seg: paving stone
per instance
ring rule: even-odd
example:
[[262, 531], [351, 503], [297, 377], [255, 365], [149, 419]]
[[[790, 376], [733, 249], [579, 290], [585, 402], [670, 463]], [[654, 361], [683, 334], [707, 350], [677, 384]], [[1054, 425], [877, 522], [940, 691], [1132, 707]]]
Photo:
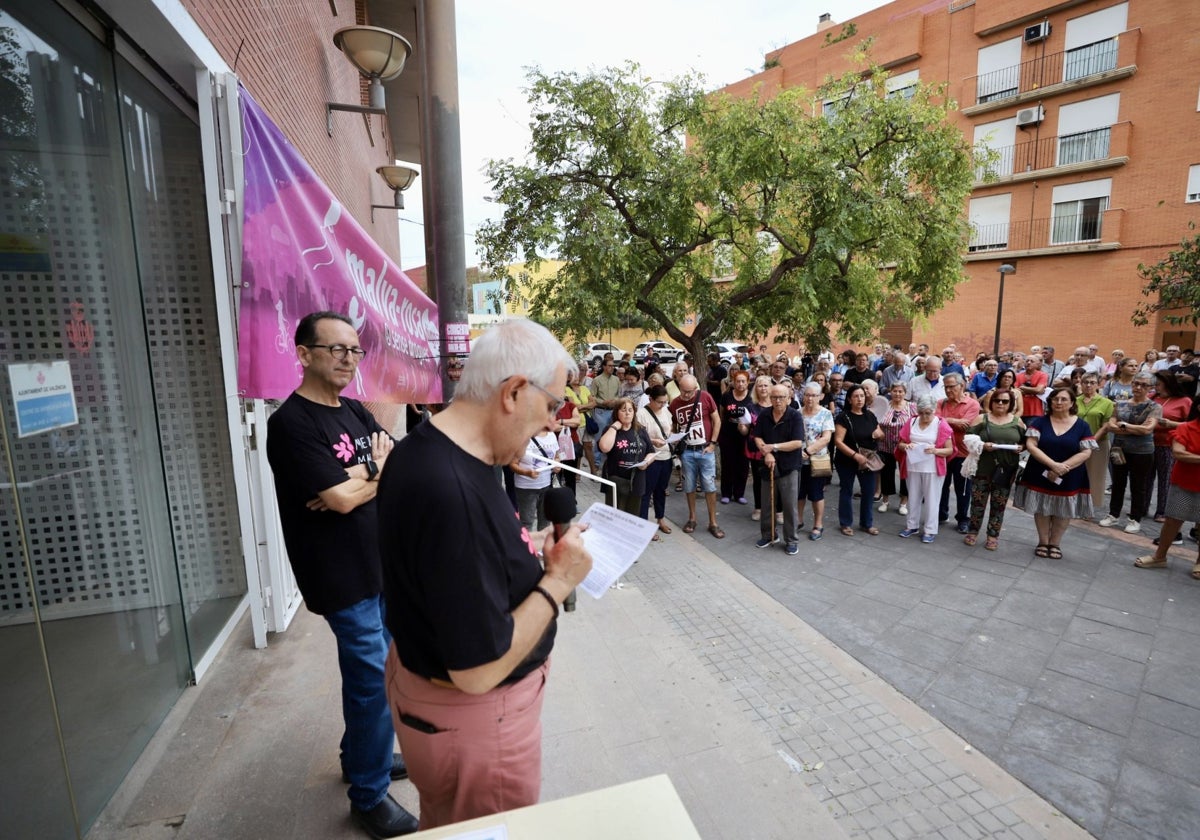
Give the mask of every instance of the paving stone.
[[1200, 665], [1178, 661], [1173, 658], [1155, 657], [1149, 664], [1144, 689], [1149, 693], [1181, 704], [1200, 708]]
[[1139, 699], [1135, 714], [1138, 719], [1147, 720], [1182, 733], [1191, 734], [1200, 733], [1200, 709], [1195, 706], [1182, 704], [1143, 692]]
[[1110, 787], [1116, 783], [1126, 739], [1080, 722], [1063, 714], [1034, 705], [1027, 705], [1021, 711], [1011, 730], [1006, 748], [1033, 752], [1050, 763]]
[[1200, 822], [1200, 788], [1171, 774], [1131, 761], [1125, 761], [1111, 807], [1111, 815], [1116, 819], [1137, 827], [1148, 837], [1160, 837], [1166, 840], [1195, 840]]
[[[975, 708], [955, 698], [943, 695], [935, 691], [927, 691], [920, 699], [920, 705], [963, 739], [965, 743], [988, 755], [998, 754], [1008, 733], [1011, 721], [999, 721]], [[939, 789], [946, 791], [945, 787], [938, 785]], [[960, 794], [947, 794], [953, 796]]]
[[[1193, 734], [1182, 733], [1147, 720], [1137, 719], [1133, 724], [1128, 740], [1127, 756], [1134, 761], [1180, 778], [1200, 782], [1200, 738]], [[1200, 823], [1196, 833], [1200, 836]]]
[[1135, 614], [1125, 610], [1082, 602], [1077, 605], [1076, 617], [1130, 630], [1140, 633], [1154, 634], [1160, 625], [1158, 620]]
[[943, 670], [929, 690], [957, 700], [986, 713], [998, 723], [1010, 724], [1016, 717], [1029, 692], [1027, 688], [1019, 684], [959, 663], [954, 663]]
[[913, 627], [899, 625], [890, 629], [886, 634], [875, 646], [876, 650], [892, 655], [911, 663], [930, 669], [936, 669], [944, 666], [952, 659], [961, 646], [960, 642], [951, 641]]
[[1067, 627], [1073, 615], [1073, 608], [1071, 604], [1033, 593], [1015, 590], [1009, 593], [993, 612], [992, 617], [1058, 635]]
[[1090, 603], [1130, 612], [1153, 619], [1161, 618], [1165, 594], [1161, 591], [1132, 583], [1119, 583], [1106, 580], [1096, 580], [1084, 596], [1084, 600]]
[[1091, 584], [1091, 578], [1086, 576], [1072, 577], [1051, 574], [1041, 569], [1028, 569], [1023, 572], [1013, 585], [1014, 589], [1031, 592], [1057, 600], [1073, 603], [1079, 602]]
[[869, 598], [903, 608], [909, 609], [920, 603], [927, 589], [910, 587], [900, 583], [877, 576], [859, 588], [859, 593]]
[[936, 676], [935, 671], [872, 648], [867, 648], [855, 653], [856, 658], [896, 689], [908, 697], [916, 700], [924, 693]]
[[1114, 734], [1126, 736], [1132, 723], [1136, 698], [1072, 677], [1047, 670], [1027, 696], [1030, 702]]
[[961, 643], [981, 624], [977, 617], [952, 609], [925, 602], [915, 605], [900, 622], [901, 626], [913, 627], [935, 636], [952, 641]]
[[958, 662], [1028, 687], [1032, 685], [1043, 670], [1051, 654], [1018, 645], [1004, 643], [984, 634], [975, 634], [960, 650], [957, 657]]
[[1117, 627], [1083, 618], [1075, 617], [1070, 623], [1062, 636], [1065, 641], [1123, 657], [1138, 663], [1145, 663], [1149, 657], [1154, 641], [1153, 635]]
[[1141, 691], [1146, 670], [1145, 664], [1089, 647], [1063, 641], [1057, 648], [1047, 664], [1048, 669], [1079, 678], [1125, 694], [1137, 696]]
[[1000, 602], [998, 597], [966, 589], [948, 584], [944, 584], [932, 590], [925, 598], [924, 602], [945, 608], [981, 619], [989, 617]]

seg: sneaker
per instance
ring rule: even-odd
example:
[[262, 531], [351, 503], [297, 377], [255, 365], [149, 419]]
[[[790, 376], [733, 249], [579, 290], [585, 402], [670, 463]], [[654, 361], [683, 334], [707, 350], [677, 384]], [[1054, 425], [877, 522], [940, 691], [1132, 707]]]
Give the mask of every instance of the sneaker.
[[760, 521], [761, 517], [761, 510], [754, 510], [750, 517], [754, 521]]
[[908, 506], [905, 504], [901, 504], [898, 510], [898, 513], [903, 516], [906, 516], [908, 513]]
[[737, 504], [744, 505], [748, 504], [748, 500], [744, 497], [738, 497], [736, 500]]
[[[1184, 540], [1182, 534], [1183, 533], [1177, 533], [1171, 543], [1173, 545], [1183, 545]], [[1160, 543], [1160, 538], [1156, 537], [1153, 541], [1153, 545], [1158, 546]]]
[[969, 532], [969, 522], [962, 522], [958, 524], [957, 529], [958, 533], [965, 534]]
[[1111, 527], [1119, 523], [1119, 517], [1115, 517], [1110, 515], [1107, 515], [1099, 520], [1098, 524], [1102, 527]]
[[1123, 530], [1127, 533], [1137, 533], [1141, 531], [1140, 521], [1130, 520]]
[[794, 542], [788, 542], [785, 550], [787, 555], [797, 555], [799, 550], [798, 543]]
[[728, 504], [730, 503], [730, 499], [731, 498], [722, 496], [720, 499], [720, 503], [723, 504]]
[[768, 538], [761, 538], [755, 542], [756, 548], [765, 548], [773, 544], [775, 540]]
[[917, 535], [920, 533], [919, 529], [905, 529], [898, 533], [901, 538], [909, 538]]
[[930, 534], [926, 534], [921, 537], [921, 542], [924, 544], [932, 544], [935, 540], [935, 536]]
[[889, 502], [880, 502], [877, 508], [877, 512], [886, 512], [889, 508]]

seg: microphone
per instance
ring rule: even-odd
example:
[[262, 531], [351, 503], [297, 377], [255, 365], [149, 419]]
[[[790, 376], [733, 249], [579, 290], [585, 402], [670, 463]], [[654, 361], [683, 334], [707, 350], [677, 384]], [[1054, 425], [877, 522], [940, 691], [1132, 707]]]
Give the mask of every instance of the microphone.
[[[559, 540], [569, 527], [571, 520], [577, 515], [577, 508], [575, 494], [570, 488], [558, 487], [547, 491], [543, 498], [544, 515], [553, 525], [555, 541]], [[574, 589], [563, 603], [564, 610], [568, 612], [574, 611], [576, 604], [576, 593]]]

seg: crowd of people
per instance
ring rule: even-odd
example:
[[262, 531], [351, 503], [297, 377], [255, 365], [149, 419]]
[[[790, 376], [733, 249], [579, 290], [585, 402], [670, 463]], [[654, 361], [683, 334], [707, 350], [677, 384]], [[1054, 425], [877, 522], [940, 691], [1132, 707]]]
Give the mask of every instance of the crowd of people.
[[[769, 354], [763, 345], [754, 356], [709, 357], [698, 367], [689, 356], [669, 365], [606, 357], [597, 370], [581, 362], [566, 391], [575, 411], [593, 420], [579, 425], [574, 442], [584, 468], [619, 478], [623, 507], [646, 518], [652, 503], [661, 531], [671, 532], [663, 514], [674, 463], [680, 472], [675, 488], [687, 494], [689, 534], [697, 529], [696, 493], [703, 492], [710, 534], [723, 539], [717, 515], [721, 505], [744, 505], [761, 525], [758, 547], [781, 545], [788, 554], [798, 554], [800, 538], [823, 538], [825, 488], [837, 482], [837, 529], [844, 535], [881, 533], [879, 515], [895, 508], [904, 521], [897, 535], [931, 544], [950, 523], [966, 544], [996, 551], [1009, 504], [1033, 516], [1038, 537], [1035, 556], [1061, 559], [1063, 536], [1073, 519], [1094, 520], [1136, 535], [1147, 517], [1165, 526], [1152, 554], [1137, 558], [1139, 568], [1161, 567], [1170, 544], [1182, 544], [1185, 531], [1195, 540], [1200, 494], [1197, 406], [1198, 360], [1193, 350], [1147, 351], [1140, 361], [1117, 349], [1104, 359], [1096, 345], [1080, 346], [1063, 360], [1050, 345], [967, 358], [952, 345], [935, 354], [924, 343], [907, 349], [876, 345], [873, 352]], [[605, 438], [612, 433], [641, 435], [645, 442], [624, 449], [640, 457], [607, 464]], [[611, 412], [632, 403], [632, 422], [614, 422]], [[667, 440], [680, 431], [685, 437], [674, 449]], [[1200, 555], [1192, 574], [1200, 580]]]

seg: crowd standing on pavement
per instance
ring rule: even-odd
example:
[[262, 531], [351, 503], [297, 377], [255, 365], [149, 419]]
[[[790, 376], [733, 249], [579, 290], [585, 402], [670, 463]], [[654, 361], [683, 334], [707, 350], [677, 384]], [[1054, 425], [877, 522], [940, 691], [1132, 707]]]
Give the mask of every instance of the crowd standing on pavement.
[[[692, 415], [673, 417], [661, 432], [681, 431], [680, 420], [694, 431], [674, 462], [683, 468], [677, 489], [690, 493], [688, 532], [695, 530], [694, 489], [699, 483], [709, 503], [709, 532], [724, 536], [716, 520], [719, 505], [752, 505], [751, 518], [762, 523], [759, 546], [779, 545], [794, 555], [810, 512], [809, 540], [824, 536], [824, 487], [838, 483], [838, 530], [848, 536], [860, 530], [873, 537], [882, 530], [875, 514], [889, 512], [895, 495], [903, 522], [898, 535], [933, 542], [950, 519], [965, 545], [997, 550], [1009, 505], [1033, 515], [1040, 542], [1030, 548], [1039, 558], [1060, 559], [1063, 535], [1073, 520], [1086, 520], [1138, 534], [1145, 518], [1165, 525], [1174, 513], [1185, 514], [1160, 551], [1183, 542], [1183, 532], [1196, 539], [1195, 518], [1179, 500], [1188, 492], [1190, 425], [1200, 379], [1195, 352], [1170, 345], [1164, 352], [1146, 351], [1141, 361], [1115, 348], [1106, 360], [1095, 344], [1081, 345], [1062, 358], [1053, 345], [1035, 345], [1027, 352], [978, 353], [969, 363], [953, 344], [936, 353], [923, 343], [903, 348], [876, 344], [872, 353], [852, 350], [769, 354], [766, 348], [725, 361], [710, 354], [702, 367], [705, 389], [717, 410], [703, 403], [704, 433]], [[693, 404], [698, 387], [678, 388], [683, 377], [694, 377], [692, 359], [684, 356], [671, 369], [667, 389], [674, 408]], [[600, 370], [642, 367], [647, 378], [659, 371], [653, 353], [642, 363], [606, 358]], [[720, 469], [709, 485], [691, 449], [697, 449]], [[784, 398], [800, 419], [799, 431], [774, 406]], [[776, 438], [784, 426], [800, 447], [758, 435], [761, 427]], [[1200, 555], [1192, 574], [1200, 580]]]

